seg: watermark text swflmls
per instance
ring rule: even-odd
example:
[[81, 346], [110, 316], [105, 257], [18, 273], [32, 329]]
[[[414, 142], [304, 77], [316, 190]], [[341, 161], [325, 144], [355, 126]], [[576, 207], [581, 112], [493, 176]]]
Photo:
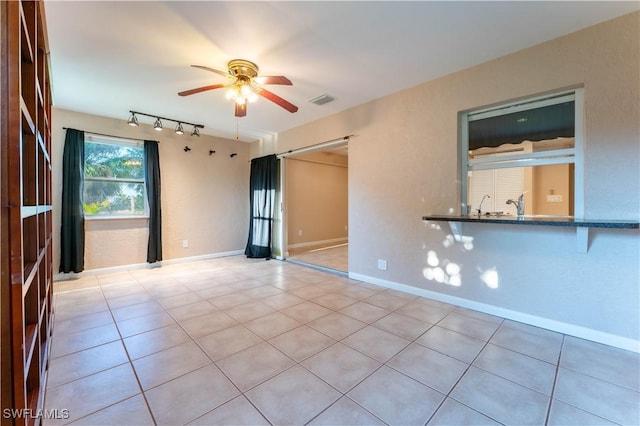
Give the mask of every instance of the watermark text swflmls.
[[21, 408], [17, 409], [11, 408], [6, 408], [2, 410], [2, 417], [6, 419], [16, 419], [20, 418], [27, 419], [53, 419], [57, 420], [70, 418], [70, 413], [68, 409], [36, 409], [38, 410]]

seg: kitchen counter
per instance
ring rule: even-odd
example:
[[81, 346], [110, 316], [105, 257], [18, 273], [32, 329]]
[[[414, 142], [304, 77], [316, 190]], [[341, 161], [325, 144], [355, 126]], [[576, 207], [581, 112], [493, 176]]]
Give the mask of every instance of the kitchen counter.
[[580, 219], [564, 216], [557, 216], [527, 215], [520, 217], [513, 215], [432, 215], [422, 216], [422, 220], [454, 222], [479, 223], [508, 224], [517, 225], [534, 225], [585, 228], [631, 229], [639, 229], [640, 222], [636, 221], [618, 220], [608, 220]]
[[640, 222], [631, 220], [607, 220], [581, 219], [565, 216], [547, 216], [537, 215], [529, 216], [527, 215], [520, 217], [513, 215], [496, 214], [494, 215], [448, 215], [427, 215], [422, 217], [422, 221], [442, 221], [447, 222], [456, 241], [463, 242], [463, 237], [462, 224], [466, 223], [508, 225], [516, 225], [549, 226], [569, 228], [575, 228], [577, 243], [576, 247], [578, 252], [583, 253], [587, 253], [589, 245], [589, 228], [628, 230], [639, 229]]

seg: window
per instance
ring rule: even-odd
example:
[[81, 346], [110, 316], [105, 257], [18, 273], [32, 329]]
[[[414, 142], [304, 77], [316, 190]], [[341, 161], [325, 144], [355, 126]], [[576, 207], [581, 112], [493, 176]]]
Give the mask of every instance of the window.
[[463, 209], [475, 212], [481, 207], [482, 212], [501, 214], [516, 214], [515, 206], [505, 203], [510, 199], [516, 199], [524, 193], [525, 205], [525, 214], [571, 216], [582, 217], [582, 125], [582, 90], [578, 90], [502, 105], [492, 108], [461, 113], [461, 137], [462, 203]]
[[104, 137], [89, 135], [85, 137], [84, 192], [83, 207], [86, 217], [125, 216], [145, 216], [147, 212], [144, 173], [144, 150], [142, 144], [120, 140], [114, 140]]

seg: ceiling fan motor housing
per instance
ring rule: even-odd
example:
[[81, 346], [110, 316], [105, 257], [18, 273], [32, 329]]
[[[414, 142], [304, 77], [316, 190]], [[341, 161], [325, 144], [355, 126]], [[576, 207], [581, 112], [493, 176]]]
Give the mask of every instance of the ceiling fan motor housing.
[[247, 101], [255, 100], [258, 95], [274, 103], [288, 111], [294, 113], [298, 111], [298, 107], [274, 93], [254, 84], [253, 78], [259, 77], [255, 82], [259, 84], [292, 85], [292, 82], [286, 77], [281, 75], [271, 76], [264, 76], [258, 77], [259, 68], [256, 64], [250, 61], [242, 59], [234, 59], [227, 62], [228, 72], [224, 72], [210, 67], [199, 65], [191, 65], [194, 67], [206, 70], [223, 76], [229, 78], [235, 78], [235, 81], [228, 84], [214, 84], [184, 91], [178, 93], [179, 96], [186, 96], [214, 89], [227, 88], [227, 98], [235, 101], [235, 117], [245, 117], [247, 110]]
[[257, 77], [259, 68], [255, 63], [245, 60], [239, 59], [235, 59], [228, 62], [228, 67], [230, 74], [236, 77], [246, 77], [250, 79]]

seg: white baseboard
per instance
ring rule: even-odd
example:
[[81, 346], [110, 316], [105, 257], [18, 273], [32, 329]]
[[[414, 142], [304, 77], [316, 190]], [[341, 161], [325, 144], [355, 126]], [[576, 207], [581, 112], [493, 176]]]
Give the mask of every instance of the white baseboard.
[[287, 247], [288, 249], [293, 248], [299, 248], [306, 247], [323, 245], [332, 244], [339, 244], [348, 242], [348, 237], [342, 237], [344, 238], [339, 238], [307, 242], [302, 243], [290, 244]]
[[360, 281], [423, 297], [501, 317], [515, 321], [561, 333], [630, 351], [640, 353], [640, 341], [568, 323], [528, 314], [475, 301], [432, 291], [356, 273], [349, 272], [349, 278]]
[[79, 273], [62, 273], [54, 274], [54, 281], [61, 281], [80, 278], [89, 275], [98, 275], [123, 271], [130, 270], [150, 269], [175, 264], [225, 257], [244, 254], [244, 250], [236, 250], [232, 251], [193, 256], [180, 258], [169, 259], [153, 263], [144, 263], [121, 265], [112, 267], [100, 268], [90, 270], [86, 270]]

